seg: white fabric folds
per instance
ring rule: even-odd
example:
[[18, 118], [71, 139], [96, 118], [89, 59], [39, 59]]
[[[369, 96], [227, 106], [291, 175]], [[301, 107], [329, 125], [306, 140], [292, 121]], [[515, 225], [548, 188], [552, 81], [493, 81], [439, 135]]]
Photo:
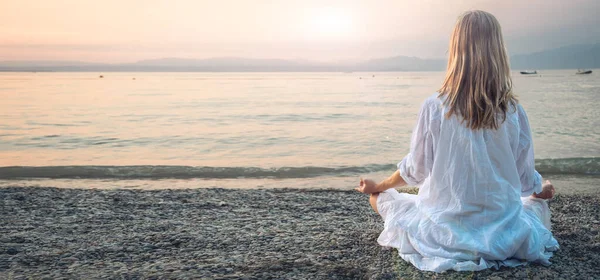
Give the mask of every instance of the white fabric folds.
[[535, 169], [532, 139], [527, 115], [520, 105], [509, 112], [506, 119], [497, 130], [473, 130], [468, 128], [455, 116], [444, 118], [445, 109], [440, 98], [435, 94], [426, 100], [419, 113], [417, 124], [413, 132], [410, 153], [397, 165], [401, 175], [409, 185], [420, 185], [418, 195], [402, 194], [392, 189], [380, 194], [377, 204], [386, 226], [378, 239], [379, 245], [397, 248], [401, 257], [422, 270], [441, 272], [448, 270], [480, 270], [493, 267], [522, 265], [528, 262], [538, 262], [548, 266], [552, 252], [559, 248], [550, 230], [550, 213], [546, 201], [529, 197], [533, 192], [540, 193], [542, 188], [542, 178]]

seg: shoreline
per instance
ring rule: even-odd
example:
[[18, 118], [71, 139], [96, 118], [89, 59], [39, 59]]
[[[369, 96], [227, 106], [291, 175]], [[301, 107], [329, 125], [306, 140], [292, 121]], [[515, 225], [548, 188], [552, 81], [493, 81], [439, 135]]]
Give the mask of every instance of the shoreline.
[[[50, 186], [62, 189], [105, 190], [185, 190], [192, 189], [221, 188], [233, 190], [258, 190], [281, 189], [303, 189], [318, 190], [329, 189], [350, 191], [354, 189], [359, 177], [359, 175], [339, 177], [325, 176], [309, 178], [291, 178], [287, 179], [267, 178], [204, 179], [200, 178], [182, 179], [55, 179], [36, 178], [32, 179], [4, 180], [0, 179], [0, 188], [15, 187], [43, 187]], [[552, 181], [558, 193], [571, 194], [593, 195], [600, 192], [600, 175], [564, 174], [547, 174], [543, 179]], [[388, 177], [391, 171], [365, 173], [363, 177], [372, 178], [377, 181]]]
[[211, 188], [171, 190], [130, 190], [62, 189], [47, 187], [2, 187], [0, 194], [0, 278], [59, 278], [119, 278], [237, 278], [258, 279], [281, 278], [352, 279], [357, 278], [394, 279], [435, 278], [440, 279], [481, 278], [586, 279], [600, 274], [600, 194], [559, 194], [550, 202], [554, 234], [562, 248], [551, 258], [552, 265], [548, 267], [536, 264], [515, 268], [474, 272], [447, 272], [440, 274], [419, 271], [398, 257], [397, 251], [380, 247], [376, 241], [384, 222], [369, 208], [367, 196], [354, 191], [331, 189], [229, 189]]

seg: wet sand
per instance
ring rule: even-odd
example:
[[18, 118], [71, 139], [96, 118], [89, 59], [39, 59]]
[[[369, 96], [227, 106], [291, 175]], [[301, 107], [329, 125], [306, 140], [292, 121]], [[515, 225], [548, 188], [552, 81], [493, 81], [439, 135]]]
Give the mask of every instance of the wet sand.
[[353, 191], [281, 189], [244, 190], [222, 189], [161, 190], [97, 190], [17, 187], [0, 189], [0, 279], [110, 278], [141, 279], [145, 278], [298, 279], [430, 279], [503, 279], [507, 278], [552, 279], [592, 279], [600, 274], [600, 194], [558, 194], [551, 203], [553, 231], [562, 248], [550, 260], [554, 263], [548, 267], [536, 264], [515, 268], [474, 272], [448, 272], [440, 274], [419, 271], [398, 257], [396, 250], [380, 248], [376, 240], [383, 226], [381, 219], [369, 208], [366, 196]]

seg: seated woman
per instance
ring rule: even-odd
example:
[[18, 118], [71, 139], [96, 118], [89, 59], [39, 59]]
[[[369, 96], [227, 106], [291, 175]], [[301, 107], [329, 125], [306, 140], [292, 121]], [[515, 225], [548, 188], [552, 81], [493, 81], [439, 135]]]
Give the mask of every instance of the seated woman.
[[[554, 196], [554, 187], [547, 181], [543, 187], [541, 175], [535, 170], [532, 138], [527, 115], [513, 93], [508, 59], [499, 23], [493, 15], [482, 11], [471, 11], [462, 15], [457, 22], [450, 40], [449, 55], [446, 77], [439, 92], [426, 99], [418, 115], [417, 123], [412, 135], [410, 152], [398, 165], [398, 169], [392, 176], [378, 184], [371, 180], [361, 180], [357, 190], [371, 195], [370, 201], [373, 208], [384, 219], [385, 227], [378, 239], [379, 245], [397, 248], [401, 257], [422, 270], [441, 272], [447, 270], [480, 270], [492, 267], [515, 266], [533, 262], [549, 265], [549, 260], [558, 245], [550, 230], [550, 213], [546, 200]], [[393, 188], [405, 185], [420, 185], [418, 195], [399, 193]]]

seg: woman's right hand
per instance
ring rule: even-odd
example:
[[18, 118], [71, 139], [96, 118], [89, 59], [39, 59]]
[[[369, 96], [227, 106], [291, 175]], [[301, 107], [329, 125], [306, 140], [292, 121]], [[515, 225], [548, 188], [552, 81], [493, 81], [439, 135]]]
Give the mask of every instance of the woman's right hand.
[[554, 196], [555, 192], [555, 189], [551, 182], [548, 180], [547, 179], [543, 185], [541, 193], [537, 194], [534, 193], [534, 197], [542, 199], [550, 199]]

